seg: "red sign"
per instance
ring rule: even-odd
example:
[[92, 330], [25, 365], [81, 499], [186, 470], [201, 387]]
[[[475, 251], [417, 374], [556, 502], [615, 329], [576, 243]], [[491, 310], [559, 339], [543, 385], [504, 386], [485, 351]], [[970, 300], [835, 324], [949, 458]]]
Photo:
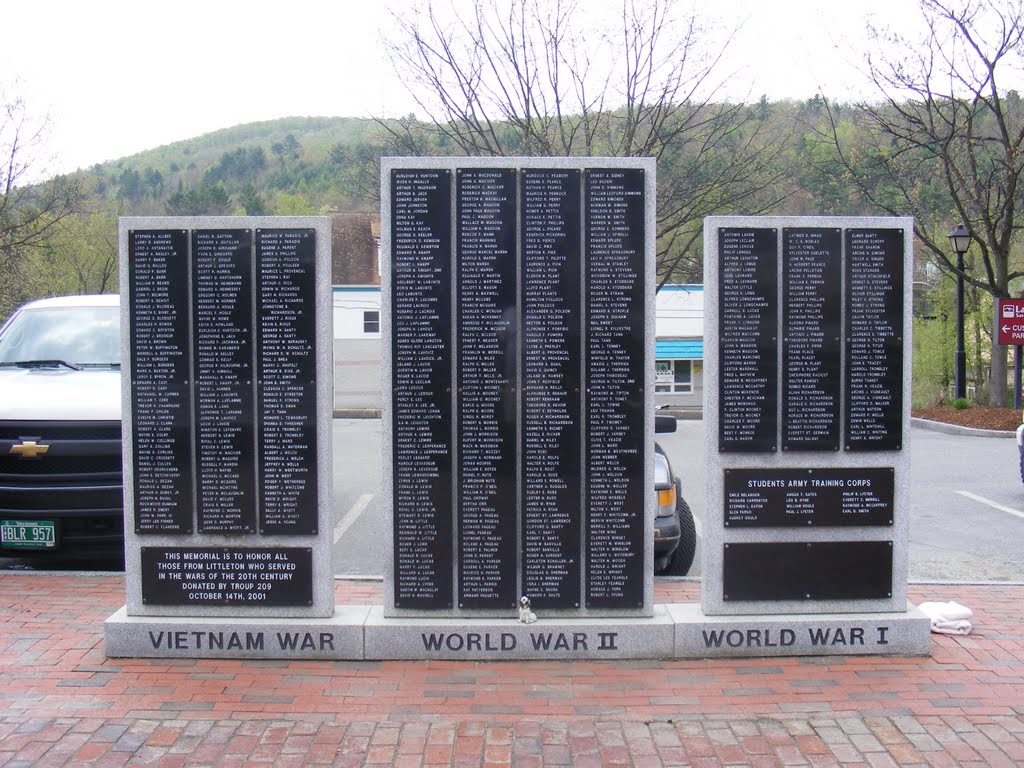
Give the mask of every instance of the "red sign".
[[997, 340], [999, 345], [1024, 345], [1024, 299], [998, 299], [996, 310], [996, 320]]

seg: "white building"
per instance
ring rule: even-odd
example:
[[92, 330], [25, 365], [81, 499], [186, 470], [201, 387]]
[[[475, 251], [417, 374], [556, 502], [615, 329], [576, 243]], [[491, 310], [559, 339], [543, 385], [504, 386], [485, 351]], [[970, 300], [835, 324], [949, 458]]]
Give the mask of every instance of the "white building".
[[[336, 286], [333, 290], [335, 408], [341, 410], [373, 410], [381, 408], [380, 369], [382, 350], [380, 327], [381, 294], [379, 286]], [[657, 405], [669, 405], [685, 408], [700, 408], [703, 395], [703, 285], [667, 285], [658, 292], [656, 302], [656, 372], [655, 401]]]
[[703, 396], [703, 340], [704, 310], [702, 285], [666, 285], [656, 295], [656, 358], [655, 404], [688, 408], [701, 408]]
[[381, 292], [379, 286], [334, 286], [333, 291], [334, 376], [334, 406], [336, 410], [378, 410], [382, 407], [380, 378], [383, 349], [381, 343]]

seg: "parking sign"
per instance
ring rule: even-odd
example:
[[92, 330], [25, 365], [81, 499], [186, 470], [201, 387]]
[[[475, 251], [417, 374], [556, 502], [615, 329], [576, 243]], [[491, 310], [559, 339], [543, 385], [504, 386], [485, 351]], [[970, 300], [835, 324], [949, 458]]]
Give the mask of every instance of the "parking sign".
[[1000, 299], [997, 301], [996, 318], [997, 341], [1001, 345], [1019, 345], [1024, 344], [1024, 299]]

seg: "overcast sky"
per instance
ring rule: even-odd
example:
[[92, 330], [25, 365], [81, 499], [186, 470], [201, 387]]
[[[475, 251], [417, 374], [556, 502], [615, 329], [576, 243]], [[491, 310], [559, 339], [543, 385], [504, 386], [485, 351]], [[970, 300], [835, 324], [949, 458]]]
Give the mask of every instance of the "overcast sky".
[[[238, 124], [287, 116], [390, 116], [412, 112], [414, 104], [392, 72], [379, 40], [389, 16], [380, 0], [181, 0], [157, 4], [144, 0], [8, 0], [0, 14], [6, 32], [0, 50], [0, 86], [23, 97], [31, 113], [50, 118], [47, 168], [52, 172], [72, 170]], [[721, 29], [742, 25], [721, 72], [733, 72], [730, 98], [808, 98], [819, 92], [844, 100], [867, 93], [855, 67], [861, 66], [866, 22], [901, 28], [918, 23], [917, 0], [695, 0], [702, 18]], [[610, 0], [580, 0], [585, 7]]]

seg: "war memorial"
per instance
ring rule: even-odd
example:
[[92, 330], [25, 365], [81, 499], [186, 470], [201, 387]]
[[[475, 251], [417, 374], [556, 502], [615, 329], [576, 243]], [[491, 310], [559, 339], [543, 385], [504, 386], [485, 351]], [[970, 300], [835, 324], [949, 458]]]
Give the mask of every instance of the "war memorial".
[[592, 659], [834, 654], [926, 654], [930, 643], [928, 619], [907, 603], [911, 221], [903, 218], [713, 217], [705, 220], [706, 478], [701, 604], [656, 604], [653, 599], [654, 427], [655, 163], [637, 158], [384, 158], [382, 162], [383, 422], [383, 506], [388, 547], [382, 605], [335, 605], [332, 554], [330, 225], [324, 217], [122, 218], [120, 231], [125, 459], [126, 605], [105, 622], [107, 656], [337, 659]]

